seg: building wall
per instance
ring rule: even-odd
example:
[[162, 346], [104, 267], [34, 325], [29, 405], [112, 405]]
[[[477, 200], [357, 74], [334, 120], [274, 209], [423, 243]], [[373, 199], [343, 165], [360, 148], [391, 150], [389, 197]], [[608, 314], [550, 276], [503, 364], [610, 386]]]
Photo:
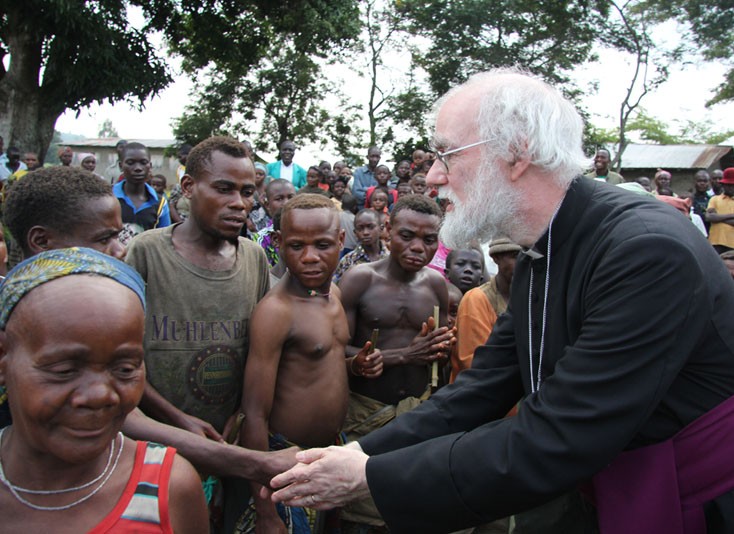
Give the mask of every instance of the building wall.
[[[80, 161], [79, 154], [87, 153], [91, 153], [95, 155], [97, 162], [95, 173], [102, 174], [112, 164], [117, 162], [117, 153], [114, 147], [107, 147], [93, 146], [78, 144], [69, 145], [74, 152], [74, 158], [71, 165], [80, 166]], [[166, 176], [169, 189], [177, 180], [176, 175], [176, 171], [179, 165], [177, 158], [164, 156], [164, 148], [153, 147], [149, 147], [152, 169], [152, 174], [161, 174]]]
[[[694, 174], [701, 169], [678, 169], [664, 168], [672, 175], [671, 187], [676, 194], [692, 191], [693, 187]], [[627, 182], [634, 181], [638, 178], [644, 176], [648, 177], [654, 185], [654, 176], [658, 169], [622, 169], [621, 173]], [[727, 167], [715, 164], [707, 170], [710, 172], [718, 168], [722, 169]], [[725, 158], [720, 161], [723, 162]]]

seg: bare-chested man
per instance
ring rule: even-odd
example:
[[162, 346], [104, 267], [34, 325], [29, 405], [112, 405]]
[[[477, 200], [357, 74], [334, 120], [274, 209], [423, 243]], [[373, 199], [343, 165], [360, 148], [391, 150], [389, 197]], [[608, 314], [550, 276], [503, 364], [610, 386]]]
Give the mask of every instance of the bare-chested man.
[[[281, 255], [288, 269], [281, 281], [263, 299], [254, 310], [251, 325], [252, 338], [245, 373], [243, 408], [245, 420], [240, 442], [245, 446], [259, 450], [279, 449], [294, 443], [304, 447], [327, 446], [334, 443], [343, 423], [347, 408], [348, 389], [345, 364], [345, 347], [350, 338], [345, 313], [339, 301], [339, 289], [330, 282], [338, 261], [345, 233], [339, 226], [339, 211], [328, 198], [322, 195], [302, 194], [287, 202], [282, 210], [281, 229], [276, 235]], [[354, 373], [371, 377], [380, 375], [382, 365], [379, 353], [368, 354], [368, 341], [357, 356], [350, 358], [346, 364]], [[257, 532], [282, 532], [284, 527], [269, 499], [256, 498]], [[291, 515], [302, 511], [291, 511]]]
[[[354, 354], [372, 337], [374, 329], [378, 329], [376, 351], [383, 358], [383, 375], [373, 380], [358, 376], [350, 377], [350, 409], [344, 429], [350, 439], [356, 439], [387, 423], [399, 413], [417, 405], [417, 399], [428, 397], [432, 362], [447, 358], [453, 339], [453, 331], [447, 328], [448, 293], [445, 280], [434, 270], [425, 268], [437, 250], [441, 213], [436, 203], [423, 195], [408, 195], [396, 202], [388, 224], [390, 233], [390, 256], [382, 260], [353, 267], [341, 279], [342, 302], [347, 316], [351, 338], [346, 354]], [[370, 504], [360, 501], [351, 505], [341, 513], [349, 533], [349, 522], [379, 526], [384, 524]], [[433, 307], [440, 306], [439, 320], [440, 328], [434, 330]]]

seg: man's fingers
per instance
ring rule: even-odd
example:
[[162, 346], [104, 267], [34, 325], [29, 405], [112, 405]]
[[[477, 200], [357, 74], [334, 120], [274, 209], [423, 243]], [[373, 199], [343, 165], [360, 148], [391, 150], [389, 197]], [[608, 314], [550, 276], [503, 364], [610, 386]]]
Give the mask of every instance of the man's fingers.
[[204, 432], [206, 437], [215, 441], [222, 442], [223, 438], [214, 428], [209, 425], [208, 425], [204, 427]]
[[309, 479], [308, 473], [310, 470], [309, 464], [323, 457], [326, 449], [314, 448], [300, 451], [295, 455], [296, 461], [301, 462], [289, 470], [274, 477], [270, 482], [270, 486], [274, 488], [281, 488], [299, 482], [303, 482]]
[[323, 457], [327, 449], [319, 448], [313, 448], [301, 451], [296, 454], [296, 459], [300, 462], [304, 464], [309, 464]]
[[[275, 502], [295, 502], [299, 499], [307, 495], [311, 495], [315, 492], [311, 490], [308, 482], [299, 482], [299, 475], [290, 475], [292, 470], [275, 477], [271, 482], [271, 487], [276, 488], [280, 488], [271, 495], [271, 500]], [[282, 484], [280, 479], [285, 476], [286, 483]], [[297, 466], [294, 470], [298, 468]]]
[[312, 502], [312, 500], [309, 496], [301, 498], [292, 500], [293, 501], [286, 501], [285, 504], [289, 506], [296, 507], [304, 507], [309, 508], [320, 511], [330, 510], [340, 505], [339, 504], [328, 502], [317, 502], [319, 501]]
[[268, 487], [263, 485], [260, 489], [259, 491], [259, 495], [261, 499], [270, 499], [273, 492]]
[[421, 327], [420, 336], [423, 337], [427, 335], [430, 331], [428, 324], [425, 322], [423, 322]]
[[[291, 485], [299, 481], [307, 480], [303, 473], [303, 467], [300, 463], [287, 471], [276, 476], [271, 479], [270, 484], [271, 487], [276, 489], [286, 487], [286, 490]], [[275, 496], [281, 492], [276, 492]]]

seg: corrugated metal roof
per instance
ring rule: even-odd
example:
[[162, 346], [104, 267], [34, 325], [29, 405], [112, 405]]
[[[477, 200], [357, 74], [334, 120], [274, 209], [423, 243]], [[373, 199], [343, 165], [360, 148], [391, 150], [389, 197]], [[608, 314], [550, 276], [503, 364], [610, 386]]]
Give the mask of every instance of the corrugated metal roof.
[[[114, 148], [116, 144], [121, 138], [99, 138], [95, 139], [86, 139], [78, 141], [70, 141], [62, 144], [63, 146], [78, 147], [86, 147], [93, 148], [97, 147], [104, 148]], [[139, 142], [149, 148], [165, 148], [178, 145], [178, 141], [174, 139], [127, 139], [128, 142]]]
[[680, 169], [708, 168], [718, 161], [728, 152], [732, 150], [732, 146], [710, 145], [661, 145], [629, 144], [622, 157], [622, 169], [655, 169], [659, 168]]

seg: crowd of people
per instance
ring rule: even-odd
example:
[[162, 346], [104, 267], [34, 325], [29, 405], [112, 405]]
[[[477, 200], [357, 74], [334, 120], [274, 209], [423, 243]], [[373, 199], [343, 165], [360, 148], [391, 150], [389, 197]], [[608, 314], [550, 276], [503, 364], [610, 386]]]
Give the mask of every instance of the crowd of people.
[[[175, 184], [152, 172], [149, 149], [138, 141], [117, 143], [118, 164], [97, 175], [94, 156], [59, 148], [60, 165], [41, 167], [37, 155], [10, 147], [0, 159], [3, 222], [10, 253], [0, 244], [0, 260], [11, 269], [0, 288], [0, 504], [10, 530], [65, 527], [71, 532], [325, 532], [351, 534], [394, 532], [669, 532], [667, 525], [678, 520], [686, 532], [729, 532], [734, 474], [719, 464], [728, 442], [711, 439], [709, 428], [734, 428], [730, 398], [734, 392], [734, 332], [726, 324], [734, 304], [734, 169], [697, 171], [689, 193], [673, 193], [669, 171], [628, 182], [612, 169], [609, 151], [598, 149], [590, 173], [582, 176], [581, 120], [571, 104], [548, 85], [521, 72], [500, 70], [474, 77], [439, 100], [433, 150], [420, 149], [391, 168], [383, 164], [379, 146], [367, 149], [367, 163], [352, 170], [344, 161], [302, 167], [295, 163], [296, 144], [283, 140], [275, 163], [258, 162], [249, 143], [218, 136], [181, 149]], [[652, 461], [663, 447], [685, 449], [704, 440], [706, 455], [673, 485], [669, 470], [693, 460], [667, 452], [666, 463]], [[649, 506], [650, 485], [672, 485], [658, 506]], [[713, 491], [679, 490], [691, 480]], [[583, 481], [591, 484], [588, 500], [576, 489]], [[620, 498], [620, 488], [634, 487], [631, 499]], [[715, 484], [705, 477], [724, 472]]]

